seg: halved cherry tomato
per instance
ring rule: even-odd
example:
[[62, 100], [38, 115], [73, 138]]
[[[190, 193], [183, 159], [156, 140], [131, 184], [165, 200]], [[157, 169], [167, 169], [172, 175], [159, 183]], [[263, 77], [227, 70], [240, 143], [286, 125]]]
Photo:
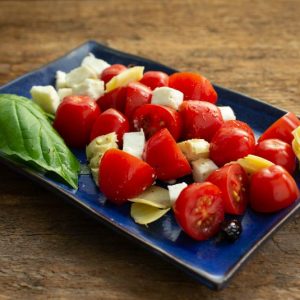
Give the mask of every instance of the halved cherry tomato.
[[165, 106], [154, 104], [146, 104], [141, 106], [135, 110], [132, 121], [135, 129], [138, 131], [143, 128], [147, 139], [157, 132], [163, 128], [167, 128], [175, 140], [179, 139], [181, 135], [182, 125], [181, 119], [179, 113], [175, 110], [171, 108]]
[[166, 181], [176, 179], [183, 176], [190, 174], [192, 170], [187, 160], [176, 143], [176, 142], [168, 130], [166, 129], [162, 129], [151, 137], [146, 143], [143, 154], [143, 159], [148, 163], [154, 168], [158, 179]]
[[119, 145], [122, 145], [124, 133], [129, 131], [129, 123], [126, 117], [121, 113], [116, 110], [111, 108], [99, 115], [94, 124], [91, 131], [90, 140], [91, 141], [98, 136], [104, 135], [112, 132], [116, 132], [118, 140]]
[[267, 139], [259, 142], [256, 146], [254, 154], [270, 161], [277, 165], [284, 167], [289, 173], [294, 173], [296, 166], [296, 157], [290, 144], [288, 144], [278, 139]]
[[100, 79], [104, 81], [106, 85], [107, 81], [108, 82], [115, 76], [128, 69], [127, 68], [127, 67], [121, 64], [114, 64], [109, 67], [103, 70], [102, 75], [101, 73]]
[[182, 118], [183, 124], [183, 135], [185, 139], [200, 138], [210, 141], [215, 133], [221, 126], [224, 122], [220, 111], [218, 107], [211, 103], [203, 101], [185, 101], [179, 106], [179, 111]]
[[89, 141], [90, 133], [93, 125], [97, 118], [101, 113], [99, 108], [95, 101], [93, 101], [90, 97], [86, 96], [68, 96], [62, 101], [57, 110], [53, 126], [63, 138], [67, 145], [73, 147], [84, 148]]
[[251, 206], [255, 211], [260, 212], [268, 213], [275, 212], [282, 209], [287, 207], [293, 203], [299, 196], [299, 190], [295, 181], [291, 175], [283, 168], [277, 165], [273, 165], [267, 168], [264, 168], [257, 172], [252, 175], [250, 185], [250, 202]]
[[128, 84], [127, 89], [127, 94], [125, 108], [125, 114], [130, 121], [131, 119], [133, 114], [136, 109], [141, 106], [145, 104], [150, 103], [152, 94], [152, 90], [143, 84], [138, 82], [132, 82]]
[[110, 108], [113, 108], [123, 113], [125, 109], [126, 98], [127, 94], [127, 87], [119, 87], [101, 96], [97, 101], [97, 103], [102, 111], [104, 111]]
[[296, 129], [300, 125], [300, 121], [294, 113], [290, 112], [288, 112], [271, 125], [261, 136], [258, 141], [260, 142], [261, 141], [267, 139], [273, 139], [271, 138], [279, 139], [289, 144], [291, 144], [294, 137], [293, 136], [292, 131]]
[[237, 163], [233, 163], [226, 165], [219, 169], [214, 172], [205, 180], [214, 184], [221, 190], [224, 203], [225, 213], [233, 214], [237, 215], [241, 215], [245, 212], [248, 200], [247, 193], [248, 181], [248, 177], [246, 173], [242, 167]]
[[194, 183], [185, 188], [180, 194], [174, 205], [174, 212], [177, 221], [184, 231], [191, 237], [196, 240], [205, 240], [215, 235], [220, 230], [220, 224], [224, 219], [224, 210], [221, 192], [217, 186], [209, 182], [203, 183]]
[[121, 204], [127, 201], [127, 199], [134, 198], [144, 191], [150, 186], [152, 185], [155, 179], [155, 174], [153, 168], [144, 161], [121, 150], [115, 149], [110, 149], [104, 153], [99, 166], [99, 185], [100, 189], [108, 199], [117, 204]]
[[158, 87], [161, 87], [168, 86], [169, 81], [169, 77], [166, 73], [158, 71], [149, 71], [144, 73], [143, 78], [139, 81], [143, 84], [149, 87], [149, 88], [153, 90]]
[[169, 78], [169, 87], [176, 89], [180, 91], [184, 94], [184, 100], [198, 100], [207, 101], [213, 103], [217, 103], [217, 94], [215, 90], [209, 80], [199, 74], [196, 73], [184, 72], [173, 73]]

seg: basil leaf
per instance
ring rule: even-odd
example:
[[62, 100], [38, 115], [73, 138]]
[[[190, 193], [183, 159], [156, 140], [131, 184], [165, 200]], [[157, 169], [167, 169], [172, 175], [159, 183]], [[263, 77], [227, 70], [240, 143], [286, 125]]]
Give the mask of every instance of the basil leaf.
[[0, 94], [0, 150], [7, 155], [14, 155], [26, 162], [33, 163], [46, 170], [57, 174], [74, 188], [78, 188], [78, 174], [80, 169], [80, 165], [77, 159], [65, 144], [63, 140], [57, 133], [51, 125], [44, 113], [35, 103], [24, 97], [8, 94]]

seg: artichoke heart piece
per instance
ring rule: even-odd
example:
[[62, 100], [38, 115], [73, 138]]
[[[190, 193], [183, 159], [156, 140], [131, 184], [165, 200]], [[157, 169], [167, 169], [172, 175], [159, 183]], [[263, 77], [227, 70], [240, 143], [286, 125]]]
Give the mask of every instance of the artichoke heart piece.
[[293, 132], [294, 138], [292, 142], [292, 147], [295, 154], [299, 161], [300, 161], [300, 126], [296, 128]]
[[237, 161], [244, 169], [248, 174], [253, 174], [262, 169], [270, 166], [274, 165], [273, 163], [268, 160], [255, 155], [251, 155], [251, 154], [243, 158], [237, 160]]

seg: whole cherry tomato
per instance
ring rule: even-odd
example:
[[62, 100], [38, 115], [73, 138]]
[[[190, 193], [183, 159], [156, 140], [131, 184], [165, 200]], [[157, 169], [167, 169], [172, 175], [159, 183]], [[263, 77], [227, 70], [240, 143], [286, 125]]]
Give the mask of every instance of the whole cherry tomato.
[[123, 113], [125, 109], [126, 100], [127, 94], [127, 87], [119, 87], [101, 96], [97, 101], [97, 103], [102, 111], [104, 111], [110, 108], [113, 108]]
[[108, 82], [115, 76], [128, 69], [127, 68], [127, 67], [121, 64], [114, 64], [109, 67], [103, 70], [102, 75], [101, 73], [100, 79], [104, 81], [106, 85], [107, 81]]
[[163, 128], [167, 128], [175, 140], [179, 139], [181, 135], [182, 125], [181, 119], [179, 113], [175, 110], [171, 108], [165, 106], [154, 104], [145, 104], [136, 109], [133, 115], [132, 121], [135, 129], [138, 131], [143, 128], [147, 139], [157, 132]]
[[185, 188], [180, 194], [174, 205], [175, 218], [184, 231], [191, 237], [196, 240], [205, 240], [215, 235], [220, 230], [220, 224], [224, 219], [224, 210], [222, 196], [221, 192], [217, 186], [209, 182], [205, 182], [203, 183], [194, 183]]
[[183, 124], [183, 136], [185, 139], [200, 138], [210, 141], [215, 133], [221, 126], [224, 122], [220, 111], [218, 107], [211, 103], [203, 101], [185, 101], [180, 105], [179, 110]]
[[269, 167], [264, 168], [257, 172], [252, 175], [250, 185], [250, 204], [253, 209], [258, 212], [268, 213], [275, 212], [282, 209], [287, 207], [293, 203], [299, 196], [299, 190], [295, 181], [291, 175], [283, 168], [277, 165], [273, 165]]
[[221, 190], [224, 203], [225, 213], [240, 215], [244, 214], [248, 201], [247, 193], [248, 183], [248, 177], [246, 173], [242, 167], [237, 163], [233, 163], [226, 165], [210, 174], [210, 176], [205, 180], [214, 184]]
[[173, 73], [169, 78], [169, 87], [176, 89], [180, 91], [184, 94], [184, 100], [198, 100], [207, 101], [215, 104], [217, 101], [217, 94], [215, 90], [209, 80], [199, 74], [196, 73], [184, 72]]
[[156, 170], [155, 171], [158, 179], [167, 181], [169, 180], [173, 180], [191, 173], [191, 168], [187, 160], [176, 143], [176, 142], [168, 130], [166, 129], [162, 129], [152, 136], [146, 143], [143, 154], [143, 159]]
[[254, 154], [258, 156], [262, 157], [272, 162], [277, 165], [284, 167], [289, 173], [294, 173], [296, 166], [296, 157], [290, 144], [288, 144], [278, 139], [267, 139], [259, 142], [256, 146]]
[[117, 204], [121, 204], [127, 202], [127, 199], [133, 198], [137, 196], [147, 188], [152, 185], [155, 179], [155, 174], [153, 168], [140, 159], [121, 150], [115, 149], [111, 149], [105, 152], [100, 162], [99, 171], [99, 186], [104, 195], [111, 201]]
[[68, 146], [74, 147], [81, 148], [85, 147], [89, 140], [91, 130], [94, 123], [101, 112], [97, 104], [90, 97], [86, 96], [69, 96], [64, 98], [64, 99], [59, 106], [56, 113], [55, 118], [53, 125], [54, 127], [62, 137]]
[[149, 71], [144, 73], [143, 78], [139, 81], [143, 84], [149, 87], [149, 88], [153, 90], [158, 87], [161, 87], [168, 86], [169, 81], [169, 77], [166, 73], [158, 71]]

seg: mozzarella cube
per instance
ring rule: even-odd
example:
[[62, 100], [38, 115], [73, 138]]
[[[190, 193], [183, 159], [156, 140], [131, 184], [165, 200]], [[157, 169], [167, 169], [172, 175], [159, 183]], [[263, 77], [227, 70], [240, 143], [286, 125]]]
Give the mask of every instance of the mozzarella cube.
[[218, 168], [215, 163], [211, 160], [206, 158], [201, 158], [197, 160], [192, 162], [193, 176], [194, 181], [197, 182], [201, 182], [205, 181], [208, 176], [214, 171], [218, 169]]
[[177, 144], [182, 152], [185, 156], [189, 162], [191, 162], [196, 160], [200, 158], [208, 158], [209, 156], [209, 149], [210, 145], [206, 140], [202, 139], [191, 139], [179, 143]]
[[101, 96], [104, 94], [104, 82], [98, 79], [93, 79], [87, 78], [81, 83], [73, 86], [72, 90], [74, 95], [82, 95], [89, 96], [91, 99], [96, 100]]
[[66, 86], [66, 73], [62, 71], [57, 71], [56, 74], [56, 87], [57, 91], [58, 89], [65, 88]]
[[166, 87], [157, 87], [153, 92], [152, 96], [151, 103], [156, 104], [167, 106], [172, 108], [176, 110], [178, 110], [178, 109], [184, 98], [184, 94], [182, 92], [172, 88]]
[[128, 153], [141, 159], [145, 144], [145, 136], [143, 131], [142, 130], [139, 132], [129, 132], [124, 134], [123, 137], [123, 151], [127, 152]]
[[90, 78], [95, 79], [97, 79], [97, 75], [93, 70], [86, 66], [82, 66], [72, 70], [72, 71], [66, 74], [66, 86], [72, 88], [73, 88], [73, 86], [80, 84], [86, 79]]
[[180, 194], [182, 190], [188, 186], [185, 182], [181, 182], [183, 183], [180, 183], [172, 185], [168, 185], [167, 187], [169, 191], [169, 195], [171, 203], [172, 206], [176, 201]]
[[46, 112], [51, 114], [55, 114], [56, 111], [59, 104], [60, 104], [60, 100], [58, 95], [54, 87], [49, 85], [50, 86], [33, 86], [30, 91], [32, 98], [32, 100], [36, 103]]
[[221, 113], [222, 117], [224, 121], [235, 120], [236, 120], [236, 117], [234, 112], [230, 106], [225, 106], [223, 107], [219, 107], [219, 109]]
[[88, 53], [90, 54], [84, 58], [81, 64], [81, 66], [85, 66], [91, 69], [96, 73], [98, 77], [100, 76], [104, 69], [108, 68], [110, 65], [105, 61], [101, 59], [97, 59], [92, 53]]
[[57, 92], [60, 99], [61, 102], [64, 98], [73, 94], [73, 92], [71, 88], [59, 88]]

